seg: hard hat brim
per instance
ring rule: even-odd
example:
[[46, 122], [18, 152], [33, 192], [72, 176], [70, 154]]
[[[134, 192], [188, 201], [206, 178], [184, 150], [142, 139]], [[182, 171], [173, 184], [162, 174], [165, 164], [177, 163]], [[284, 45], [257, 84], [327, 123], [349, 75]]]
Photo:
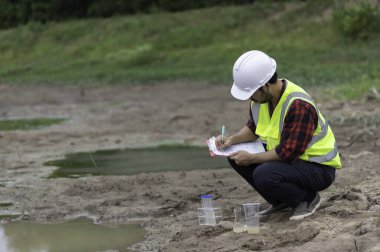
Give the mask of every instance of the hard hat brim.
[[256, 89], [252, 90], [248, 92], [243, 91], [238, 88], [235, 84], [235, 82], [234, 82], [231, 89], [231, 93], [233, 97], [239, 100], [247, 100], [258, 90]]

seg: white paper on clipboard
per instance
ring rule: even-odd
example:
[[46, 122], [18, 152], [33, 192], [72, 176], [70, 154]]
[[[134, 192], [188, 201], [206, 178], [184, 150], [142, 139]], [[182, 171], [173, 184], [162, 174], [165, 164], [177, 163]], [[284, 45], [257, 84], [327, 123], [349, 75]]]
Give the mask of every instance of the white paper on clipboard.
[[228, 156], [235, 152], [239, 151], [240, 150], [245, 151], [252, 154], [256, 153], [265, 152], [264, 146], [263, 146], [262, 142], [258, 141], [246, 143], [242, 143], [234, 145], [231, 146], [223, 150], [218, 150], [215, 143], [216, 139], [215, 137], [211, 137], [211, 138], [207, 140], [208, 148], [209, 146], [210, 155], [215, 156]]

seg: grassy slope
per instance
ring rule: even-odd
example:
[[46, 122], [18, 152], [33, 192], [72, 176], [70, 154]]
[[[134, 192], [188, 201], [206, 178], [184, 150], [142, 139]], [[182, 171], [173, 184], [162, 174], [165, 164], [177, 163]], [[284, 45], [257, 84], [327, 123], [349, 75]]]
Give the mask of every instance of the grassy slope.
[[[95, 83], [99, 84], [120, 83], [146, 83], [163, 81], [186, 80], [225, 84], [231, 82], [231, 68], [236, 58], [246, 50], [259, 49], [265, 51], [277, 60], [279, 75], [306, 86], [340, 86], [332, 91], [344, 93], [347, 98], [367, 91], [371, 86], [380, 87], [380, 54], [378, 36], [367, 42], [343, 41], [333, 30], [329, 18], [322, 19], [326, 9], [331, 9], [329, 1], [311, 1], [306, 3], [258, 3], [250, 6], [232, 7], [221, 7], [177, 13], [161, 13], [104, 19], [96, 19], [44, 24], [34, 23], [14, 29], [0, 31], [0, 83]], [[350, 87], [359, 86], [359, 91]]]

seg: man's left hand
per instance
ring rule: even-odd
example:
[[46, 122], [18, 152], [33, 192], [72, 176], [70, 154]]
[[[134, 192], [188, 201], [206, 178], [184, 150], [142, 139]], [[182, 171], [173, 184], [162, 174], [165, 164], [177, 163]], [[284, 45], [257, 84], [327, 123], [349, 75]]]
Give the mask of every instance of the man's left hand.
[[251, 154], [245, 151], [238, 151], [234, 153], [233, 153], [228, 157], [233, 160], [234, 160], [237, 165], [242, 166], [247, 166], [255, 162], [254, 161], [255, 154]]

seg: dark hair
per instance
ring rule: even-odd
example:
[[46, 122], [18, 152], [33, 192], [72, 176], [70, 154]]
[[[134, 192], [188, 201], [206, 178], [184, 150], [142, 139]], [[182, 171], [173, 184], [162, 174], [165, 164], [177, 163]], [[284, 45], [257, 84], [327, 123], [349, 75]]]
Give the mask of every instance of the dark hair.
[[270, 78], [268, 82], [271, 84], [275, 84], [277, 81], [277, 72], [275, 72], [271, 78]]

